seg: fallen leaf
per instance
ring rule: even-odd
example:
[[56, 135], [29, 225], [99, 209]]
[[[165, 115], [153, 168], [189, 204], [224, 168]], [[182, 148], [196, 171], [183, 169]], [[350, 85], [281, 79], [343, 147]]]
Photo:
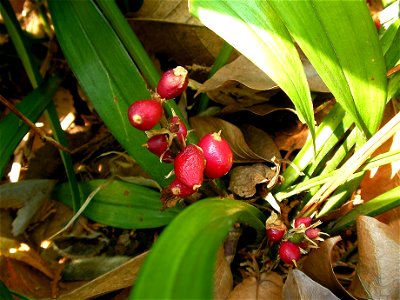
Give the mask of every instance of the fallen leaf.
[[61, 295], [58, 299], [62, 300], [77, 299], [90, 299], [96, 296], [104, 295], [104, 294], [131, 286], [136, 278], [140, 268], [147, 254], [147, 251], [131, 259], [118, 267], [107, 273], [101, 276], [66, 294]]
[[146, 0], [138, 11], [130, 15], [128, 21], [131, 25], [148, 52], [162, 56], [174, 61], [178, 64], [183, 66], [187, 65], [198, 64], [211, 66], [214, 62], [223, 44], [223, 40], [213, 32], [203, 25], [189, 13], [187, 2], [186, 0], [173, 0], [169, 1], [155, 0]]
[[276, 174], [276, 170], [265, 165], [260, 163], [247, 166], [239, 166], [232, 169], [230, 173], [230, 180], [228, 189], [241, 197], [248, 198], [254, 196], [256, 193], [256, 186], [259, 184], [268, 182], [274, 178]]
[[232, 290], [233, 286], [233, 276], [231, 271], [230, 266], [225, 256], [223, 247], [221, 247], [218, 252], [217, 255], [216, 267], [214, 277], [214, 299], [226, 299]]
[[299, 270], [295, 269], [290, 271], [287, 278], [283, 288], [283, 297], [285, 300], [298, 299], [305, 299], [303, 300], [312, 299], [317, 299], [334, 300], [339, 299], [329, 290], [313, 280], [305, 274]]
[[39, 253], [24, 243], [20, 243], [20, 242], [16, 240], [3, 237], [0, 237], [0, 254], [5, 257], [22, 262], [40, 271], [48, 277], [53, 279], [54, 275], [53, 270], [48, 266], [47, 262], [43, 260]]
[[244, 279], [241, 283], [237, 285], [229, 295], [228, 300], [250, 299], [265, 300], [279, 299], [283, 299], [282, 294], [283, 282], [282, 277], [278, 274], [274, 272], [269, 272], [267, 273], [261, 273], [259, 280], [255, 277], [248, 277]]
[[67, 281], [85, 281], [92, 280], [114, 269], [124, 263], [131, 258], [127, 256], [97, 256], [94, 257], [75, 259], [67, 263], [64, 268], [62, 272], [62, 280]]
[[357, 274], [363, 286], [371, 298], [376, 299], [395, 299], [399, 297], [400, 293], [400, 254], [400, 237], [398, 232], [393, 232], [390, 227], [371, 217], [363, 216], [359, 216], [356, 223], [358, 240], [359, 260], [357, 267]]
[[244, 125], [242, 130], [246, 142], [251, 149], [258, 155], [269, 161], [272, 161], [274, 157], [278, 159], [282, 159], [280, 153], [273, 139], [264, 131], [254, 126], [250, 125]]
[[309, 253], [307, 257], [304, 261], [302, 267], [302, 271], [313, 280], [317, 282], [323, 286], [327, 288], [338, 297], [341, 299], [354, 299], [344, 288], [339, 282], [333, 270], [331, 258], [332, 256], [332, 251], [335, 244], [342, 240], [340, 236], [336, 236], [327, 239], [319, 244], [319, 248], [314, 250]]
[[195, 131], [199, 138], [211, 132], [219, 132], [221, 129], [221, 134], [228, 142], [234, 154], [234, 163], [242, 162], [267, 161], [271, 159], [269, 158], [263, 157], [254, 152], [249, 146], [246, 141], [240, 129], [234, 125], [224, 120], [217, 118], [206, 116], [197, 116], [191, 118], [190, 121], [192, 127]]

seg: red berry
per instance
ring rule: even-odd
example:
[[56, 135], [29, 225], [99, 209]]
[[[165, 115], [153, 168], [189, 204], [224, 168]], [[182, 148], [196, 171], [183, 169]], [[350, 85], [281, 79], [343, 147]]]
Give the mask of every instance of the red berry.
[[276, 243], [282, 240], [283, 237], [286, 231], [281, 229], [274, 228], [271, 228], [267, 229], [267, 236], [270, 241]]
[[192, 144], [185, 147], [176, 157], [174, 163], [174, 171], [177, 179], [185, 185], [189, 187], [193, 190], [197, 190], [201, 185], [203, 181], [203, 174], [205, 165], [205, 161], [203, 152], [200, 147]]
[[187, 75], [188, 73], [186, 69], [180, 66], [169, 70], [164, 73], [163, 74], [158, 84], [156, 91], [162, 98], [169, 99], [175, 98], [181, 95], [188, 85], [189, 80]]
[[195, 191], [194, 189], [185, 185], [176, 178], [171, 182], [171, 183], [169, 187], [173, 195], [180, 197], [185, 197], [193, 194]]
[[294, 228], [298, 228], [301, 224], [305, 224], [304, 225], [306, 228], [310, 226], [312, 222], [312, 218], [310, 217], [299, 217], [295, 219], [294, 224]]
[[169, 124], [169, 129], [172, 133], [176, 133], [178, 141], [183, 145], [184, 145], [186, 140], [187, 134], [187, 129], [185, 125], [180, 119], [178, 116], [174, 116], [170, 119]]
[[286, 241], [282, 242], [279, 248], [279, 254], [280, 258], [284, 263], [291, 264], [300, 259], [301, 255], [300, 249], [299, 246], [289, 241]]
[[150, 99], [152, 100], [140, 100], [136, 101], [129, 107], [128, 112], [128, 117], [131, 124], [136, 128], [143, 131], [152, 129], [156, 124], [160, 122], [163, 114], [163, 109], [161, 103], [158, 101]]
[[166, 163], [170, 163], [174, 162], [174, 154], [169, 150], [167, 150], [161, 157], [162, 162]]
[[159, 157], [160, 157], [166, 152], [169, 147], [168, 140], [167, 136], [163, 134], [159, 134], [159, 135], [152, 136], [147, 142], [145, 145], [148, 149], [151, 152]]
[[221, 137], [220, 133], [209, 133], [200, 140], [198, 144], [203, 150], [206, 161], [205, 171], [205, 175], [210, 178], [218, 178], [228, 173], [232, 166], [233, 162], [233, 154], [231, 149], [228, 143], [225, 139]]
[[310, 228], [305, 231], [305, 235], [310, 239], [314, 239], [318, 237], [320, 232], [320, 229], [316, 228]]

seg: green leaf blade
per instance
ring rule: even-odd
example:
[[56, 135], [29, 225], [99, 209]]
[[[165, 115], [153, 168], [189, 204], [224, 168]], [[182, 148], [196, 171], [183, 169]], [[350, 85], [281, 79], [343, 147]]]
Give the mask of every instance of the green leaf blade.
[[385, 63], [376, 30], [365, 3], [361, 1], [316, 1], [311, 0], [302, 2], [282, 1], [272, 1], [271, 4], [281, 17], [294, 38], [315, 68], [325, 83], [345, 110], [349, 112], [357, 125], [367, 137], [371, 136], [377, 129], [380, 123], [385, 105], [387, 84]]
[[[241, 222], [256, 229], [261, 237], [265, 229], [264, 223], [265, 218], [259, 210], [243, 202], [229, 199], [208, 198], [200, 201], [187, 208], [167, 227], [151, 250], [141, 270], [130, 299], [186, 299], [190, 298], [203, 299], [211, 299], [213, 282], [214, 267], [217, 250], [221, 245], [229, 230], [237, 222]], [[196, 273], [195, 279], [193, 275], [194, 269]]]
[[128, 107], [133, 102], [140, 99], [149, 99], [151, 96], [144, 81], [135, 65], [129, 56], [123, 45], [95, 4], [91, 1], [52, 1], [49, 4], [58, 40], [73, 71], [100, 116], [114, 136], [129, 154], [140, 164], [142, 168], [156, 180], [160, 185], [164, 186], [168, 183], [164, 176], [170, 171], [172, 167], [161, 163], [158, 158], [142, 146], [147, 140], [146, 134], [135, 129], [129, 124], [127, 116]]
[[[160, 198], [160, 193], [154, 190], [135, 184], [118, 180], [113, 180], [95, 195], [88, 206], [83, 213], [85, 216], [94, 221], [111, 226], [128, 229], [154, 228], [166, 225], [182, 210], [178, 207], [161, 211], [162, 204]], [[83, 183], [79, 183], [81, 197], [84, 201], [94, 189], [107, 182], [104, 180], [93, 180]], [[68, 205], [71, 205], [72, 199], [70, 191], [67, 184], [63, 184], [57, 187], [54, 194], [55, 198]]]
[[291, 37], [280, 18], [271, 7], [269, 1], [216, 1], [190, 0], [191, 13], [199, 18], [201, 22], [223, 38], [256, 65], [281, 87], [294, 103], [300, 120], [309, 126], [312, 136], [315, 137], [313, 106], [304, 69]]

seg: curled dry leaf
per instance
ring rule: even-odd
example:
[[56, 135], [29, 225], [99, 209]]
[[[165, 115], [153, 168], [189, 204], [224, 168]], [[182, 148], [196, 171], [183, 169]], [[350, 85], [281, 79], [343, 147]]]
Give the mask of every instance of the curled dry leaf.
[[331, 258], [332, 256], [332, 251], [336, 243], [342, 240], [340, 236], [336, 236], [325, 240], [325, 241], [319, 244], [319, 248], [311, 252], [304, 261], [303, 264], [302, 271], [308, 276], [312, 279], [328, 289], [341, 299], [354, 299], [344, 288], [339, 282], [333, 270]]
[[298, 299], [305, 299], [303, 300], [312, 299], [338, 300], [340, 299], [337, 297], [329, 290], [313, 280], [305, 274], [299, 270], [295, 269], [290, 271], [287, 278], [283, 288], [283, 297], [285, 300]]
[[214, 299], [226, 299], [231, 291], [233, 287], [233, 276], [231, 271], [230, 266], [225, 256], [225, 252], [222, 246], [218, 251], [217, 256], [216, 267], [214, 277]]
[[280, 153], [273, 139], [264, 131], [254, 126], [250, 125], [245, 125], [243, 128], [243, 132], [245, 140], [249, 147], [256, 153], [260, 156], [269, 160], [272, 161], [274, 157], [278, 159], [282, 159]]
[[278, 274], [274, 272], [270, 272], [266, 273], [261, 273], [258, 280], [256, 277], [249, 277], [245, 279], [239, 284], [235, 287], [233, 291], [229, 294], [228, 300], [251, 299], [264, 300], [278, 300], [283, 299], [282, 294], [283, 282], [282, 277]]
[[238, 166], [231, 170], [230, 175], [230, 181], [228, 189], [241, 197], [248, 198], [254, 196], [256, 192], [256, 186], [262, 183], [266, 183], [273, 179], [277, 175], [276, 170], [265, 165], [260, 163], [249, 166]]
[[399, 278], [400, 272], [400, 237], [398, 232], [393, 232], [388, 225], [382, 223], [371, 217], [363, 216], [359, 216], [357, 220], [357, 230], [359, 253], [359, 261], [357, 267], [357, 274], [362, 284], [371, 299], [397, 299], [400, 294], [400, 282]]
[[204, 26], [195, 18], [189, 12], [186, 0], [171, 0], [167, 1], [153, 0], [146, 0], [141, 7], [136, 13], [130, 15], [129, 22], [149, 53], [161, 54], [176, 61], [178, 65], [204, 64], [211, 66], [214, 62], [223, 44], [223, 40], [213, 32]]
[[[241, 130], [234, 125], [224, 120], [218, 118], [206, 116], [197, 116], [190, 119], [191, 124], [199, 138], [208, 133], [221, 131], [222, 136], [227, 140], [234, 154], [234, 162], [250, 162], [271, 161], [272, 157], [276, 155], [275, 149], [264, 150], [259, 154], [249, 147]], [[263, 139], [269, 136], [265, 133], [261, 138], [259, 136], [259, 143], [265, 146]]]

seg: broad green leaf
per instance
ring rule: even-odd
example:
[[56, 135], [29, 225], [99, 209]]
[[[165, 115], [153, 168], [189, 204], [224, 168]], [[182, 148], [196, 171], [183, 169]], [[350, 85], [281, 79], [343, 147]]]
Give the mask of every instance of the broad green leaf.
[[201, 22], [223, 38], [256, 65], [281, 87], [294, 103], [300, 120], [308, 125], [314, 138], [314, 118], [312, 102], [304, 69], [291, 37], [280, 18], [272, 8], [269, 1], [225, 1], [190, 0], [190, 7], [191, 13], [199, 18]]
[[[98, 192], [93, 198], [88, 206], [83, 213], [86, 217], [92, 220], [103, 224], [120, 228], [134, 229], [145, 228], [153, 228], [163, 226], [169, 223], [178, 213], [181, 209], [178, 207], [161, 211], [162, 204], [160, 198], [160, 193], [154, 190], [135, 184], [117, 180], [114, 180]], [[63, 184], [57, 187], [54, 194], [55, 198], [70, 206], [72, 202], [71, 194], [67, 184]], [[105, 180], [95, 180], [79, 184], [82, 199], [85, 200], [93, 190], [105, 182]]]
[[[24, 136], [29, 130], [29, 126], [25, 124], [22, 120], [13, 113], [10, 113], [0, 121], [0, 139], [1, 143], [0, 150], [0, 175], [3, 175], [4, 169], [7, 165], [13, 152]], [[61, 81], [58, 77], [51, 77], [22, 100], [16, 107], [21, 113], [34, 123], [42, 114], [48, 105], [52, 101], [52, 97], [56, 91]]]
[[125, 149], [141, 166], [147, 172], [161, 185], [165, 186], [167, 182], [165, 176], [171, 169], [170, 165], [160, 163], [159, 159], [142, 146], [146, 141], [146, 134], [137, 130], [130, 125], [127, 116], [127, 111], [130, 104], [137, 100], [150, 98], [150, 94], [144, 81], [135, 65], [132, 61], [127, 52], [108, 22], [92, 1], [61, 1], [49, 0], [49, 7], [58, 40], [69, 64], [78, 80], [100, 116], [114, 136]]
[[259, 210], [244, 202], [230, 199], [208, 198], [197, 202], [184, 210], [163, 232], [152, 248], [142, 267], [132, 292], [130, 299], [212, 299], [213, 276], [217, 252], [228, 232], [236, 222], [251, 226], [257, 230], [259, 238], [263, 235], [265, 228], [264, 224], [265, 218]]
[[313, 65], [322, 79], [334, 95], [336, 99], [353, 118], [357, 126], [369, 137], [376, 131], [381, 121], [386, 100], [386, 92], [387, 86], [385, 62], [379, 42], [376, 30], [365, 2], [361, 0], [351, 1], [324, 1], [308, 0], [299, 2], [293, 1], [270, 1], [271, 5], [280, 16], [295, 40]]

